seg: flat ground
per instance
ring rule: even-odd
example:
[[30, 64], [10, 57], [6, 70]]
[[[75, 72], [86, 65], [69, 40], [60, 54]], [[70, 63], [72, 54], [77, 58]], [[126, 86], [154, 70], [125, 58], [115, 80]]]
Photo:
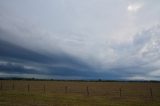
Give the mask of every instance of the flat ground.
[[160, 106], [160, 83], [151, 83], [125, 82], [81, 82], [49, 81], [11, 81], [3, 80], [0, 84], [0, 106]]

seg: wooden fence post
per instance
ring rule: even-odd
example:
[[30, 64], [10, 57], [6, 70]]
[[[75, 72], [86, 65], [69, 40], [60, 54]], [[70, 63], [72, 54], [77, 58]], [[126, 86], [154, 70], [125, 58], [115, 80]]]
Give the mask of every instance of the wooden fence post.
[[65, 86], [65, 93], [68, 93], [68, 88], [69, 87]]
[[89, 96], [89, 89], [87, 85], [86, 90], [87, 96]]
[[0, 89], [3, 90], [3, 84], [1, 79], [1, 82]]
[[28, 87], [28, 92], [30, 92], [30, 85], [28, 83], [27, 89]]
[[120, 87], [119, 91], [119, 95], [121, 98], [122, 94], [122, 89]]
[[153, 93], [152, 88], [148, 89], [150, 90], [150, 97], [153, 98]]
[[13, 82], [12, 86], [12, 90], [15, 90], [15, 86]]
[[44, 84], [43, 89], [44, 93], [46, 93], [46, 86]]

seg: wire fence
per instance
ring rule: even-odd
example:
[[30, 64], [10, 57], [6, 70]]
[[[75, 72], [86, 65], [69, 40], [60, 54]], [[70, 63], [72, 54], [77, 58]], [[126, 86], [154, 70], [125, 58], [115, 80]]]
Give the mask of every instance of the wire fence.
[[0, 84], [0, 91], [18, 91], [32, 93], [32, 92], [37, 93], [42, 93], [46, 94], [47, 93], [72, 94], [79, 94], [89, 96], [100, 96], [117, 97], [144, 97], [149, 98], [160, 97], [160, 91], [158, 87], [157, 88], [153, 87], [153, 89], [151, 86], [145, 87], [136, 87], [134, 88], [130, 87], [126, 88], [122, 87], [114, 87], [114, 89], [110, 89], [107, 85], [107, 87], [98, 87], [100, 86], [94, 87], [88, 84], [81, 84], [81, 86], [71, 85], [72, 84], [67, 85], [61, 84], [58, 85], [54, 84], [55, 85], [44, 83], [46, 84], [40, 83], [36, 84], [38, 83], [25, 82], [19, 83], [12, 81], [10, 83], [3, 81], [1, 81]]

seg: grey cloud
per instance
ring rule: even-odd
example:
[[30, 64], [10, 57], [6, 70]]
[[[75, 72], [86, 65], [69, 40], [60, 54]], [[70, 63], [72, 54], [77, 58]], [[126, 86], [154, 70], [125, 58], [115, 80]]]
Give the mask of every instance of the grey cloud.
[[1, 45], [0, 48], [2, 52], [0, 54], [0, 72], [2, 73], [14, 75], [15, 74], [30, 74], [48, 75], [63, 77], [64, 76], [77, 77], [84, 77], [84, 78], [97, 76], [97, 74], [96, 73], [91, 71], [93, 69], [73, 57], [65, 55], [66, 54], [53, 55], [45, 56], [48, 54], [43, 55], [36, 52], [31, 51], [16, 45], [1, 40], [0, 45]]
[[[114, 0], [109, 1], [103, 0], [98, 1], [96, 0], [82, 1], [76, 0], [60, 0], [56, 1], [48, 0], [45, 1], [41, 0], [34, 1], [30, 0], [24, 1], [16, 0], [12, 2], [5, 0], [0, 2], [0, 48], [2, 52], [0, 52], [0, 60], [9, 63], [15, 63], [19, 66], [8, 65], [8, 67], [15, 67], [28, 71], [24, 66], [28, 66], [32, 69], [34, 67], [33, 71], [44, 72], [48, 74], [54, 74], [59, 76], [86, 77], [99, 78], [97, 77], [110, 78], [137, 78], [144, 75], [149, 77], [154, 78], [151, 73], [152, 71], [156, 73], [159, 68], [160, 51], [159, 50], [160, 41], [159, 38], [160, 30], [159, 26], [154, 26], [160, 23], [159, 19], [160, 15], [158, 14], [160, 10], [158, 1], [132, 0], [127, 1], [119, 0], [120, 1]], [[127, 10], [128, 6], [133, 4], [142, 5], [141, 9], [140, 9], [135, 12]], [[7, 66], [0, 66], [7, 69]]]

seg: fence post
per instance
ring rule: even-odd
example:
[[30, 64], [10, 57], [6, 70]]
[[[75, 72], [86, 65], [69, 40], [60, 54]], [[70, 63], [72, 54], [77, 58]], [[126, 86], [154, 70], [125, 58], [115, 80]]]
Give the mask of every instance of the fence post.
[[68, 88], [69, 87], [65, 86], [65, 93], [68, 93]]
[[46, 93], [46, 86], [44, 84], [43, 89], [44, 93]]
[[119, 95], [121, 98], [122, 94], [122, 89], [120, 87], [119, 91]]
[[1, 79], [1, 82], [0, 89], [3, 90], [3, 84]]
[[13, 82], [12, 86], [12, 90], [15, 90], [15, 86]]
[[86, 90], [87, 96], [89, 96], [89, 89], [87, 85]]
[[150, 90], [150, 97], [153, 98], [153, 92], [151, 87]]
[[27, 89], [28, 87], [28, 92], [30, 92], [30, 85], [28, 83]]

